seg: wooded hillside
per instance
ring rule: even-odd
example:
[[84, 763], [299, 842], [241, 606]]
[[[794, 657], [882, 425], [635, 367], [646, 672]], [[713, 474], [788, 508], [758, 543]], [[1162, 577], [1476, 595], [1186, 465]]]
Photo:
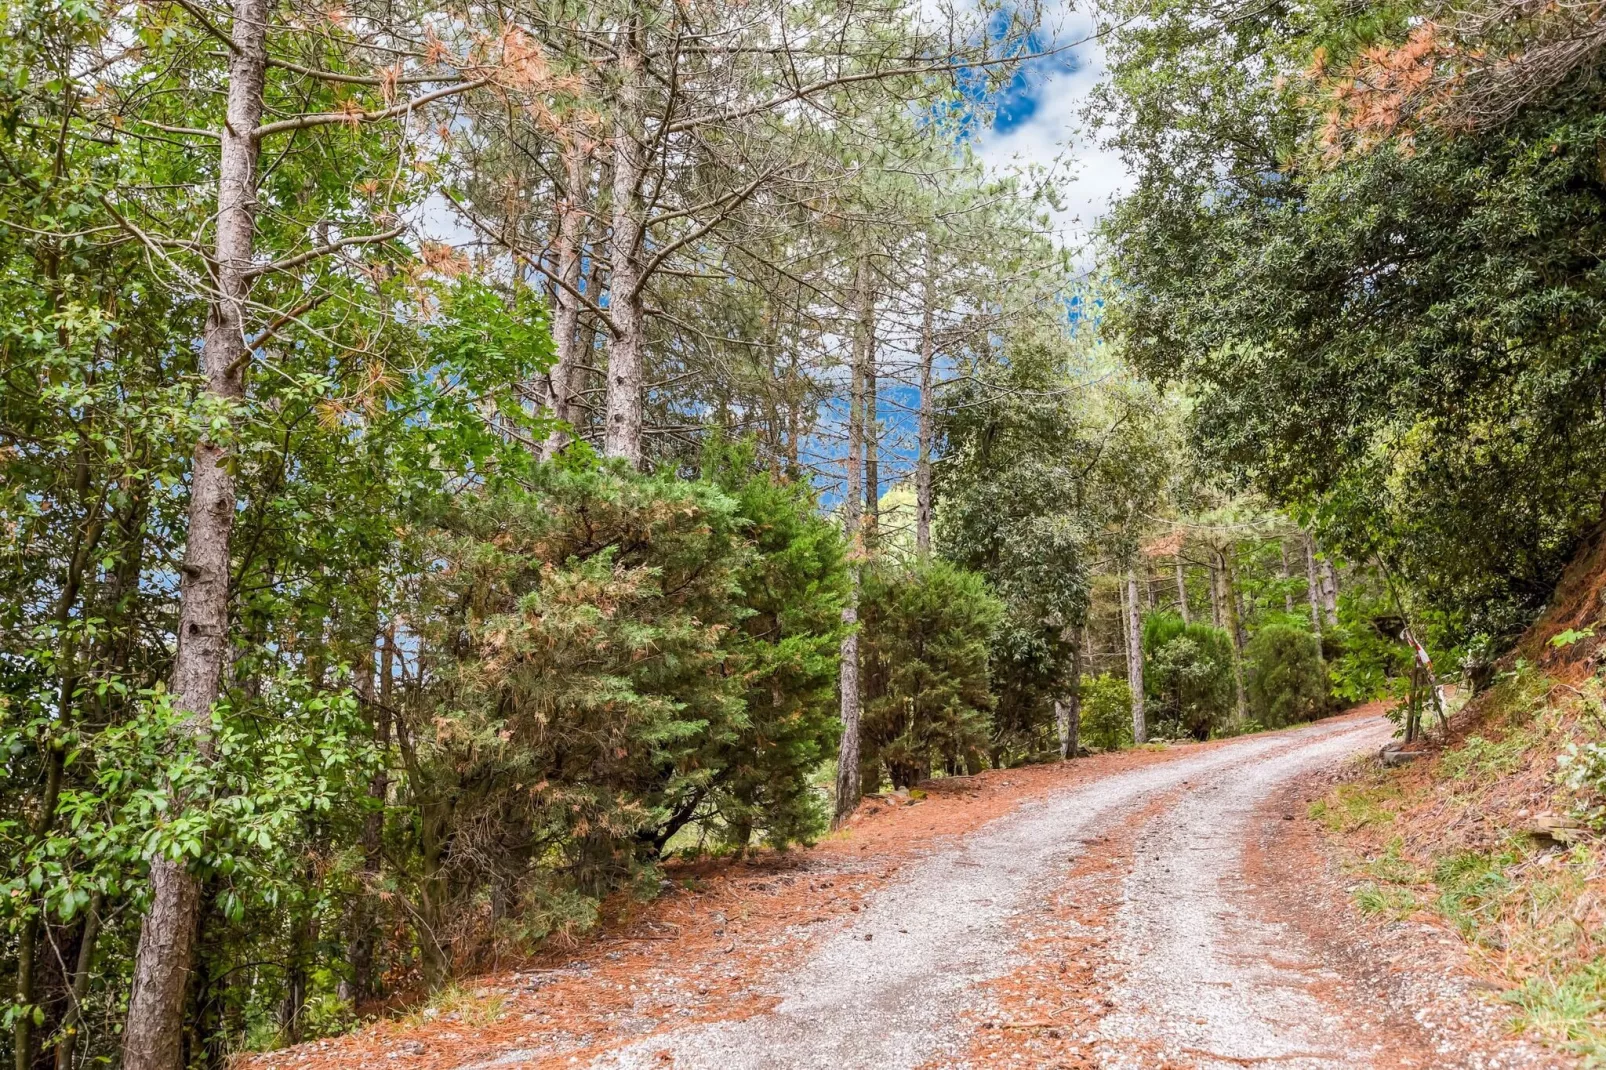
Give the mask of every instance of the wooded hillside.
[[620, 897], [653, 897], [669, 858], [784, 850], [817, 839], [881, 789], [1166, 739], [1208, 739], [1294, 724], [1392, 693], [1421, 717], [1439, 681], [1481, 677], [1536, 614], [1602, 508], [1599, 25], [1595, 10], [1261, 7], [1233, 15], [1185, 0], [1107, 8], [1096, 31], [1111, 65], [1087, 118], [1136, 176], [1088, 250], [1064, 247], [1055, 172], [983, 167], [975, 147], [1003, 99], [1087, 39], [1042, 5], [611, 0], [502, 6], [245, 0], [95, 6], [21, 0], [0, 7], [0, 827], [6, 1052], [17, 1068], [224, 1066], [231, 1056], [340, 1032], [482, 969], [593, 930]]

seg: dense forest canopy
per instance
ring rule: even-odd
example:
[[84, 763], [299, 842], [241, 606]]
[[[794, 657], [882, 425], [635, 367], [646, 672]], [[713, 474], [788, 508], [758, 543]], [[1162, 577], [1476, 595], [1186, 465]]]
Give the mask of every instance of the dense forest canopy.
[[610, 0], [493, 7], [249, 0], [100, 6], [17, 0], [0, 7], [0, 831], [6, 1052], [17, 1068], [222, 1066], [232, 1055], [332, 1033], [489, 963], [587, 931], [620, 896], [651, 897], [673, 856], [783, 849], [813, 840], [880, 789], [1158, 739], [1205, 738], [1288, 724], [1419, 684], [1416, 640], [1446, 675], [1485, 663], [1540, 608], [1577, 543], [1601, 518], [1601, 121], [1597, 16], [1521, 5], [1449, 13], [1426, 6], [1115, 4], [1099, 12], [1109, 67], [1088, 115], [1135, 176], [1087, 251], [1063, 247], [1051, 171], [987, 169], [975, 149], [1000, 100], [1078, 41], [1039, 5]]

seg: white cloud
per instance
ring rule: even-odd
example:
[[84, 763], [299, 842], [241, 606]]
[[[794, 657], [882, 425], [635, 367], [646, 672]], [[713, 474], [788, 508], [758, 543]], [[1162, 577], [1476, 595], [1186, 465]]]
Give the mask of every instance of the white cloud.
[[1005, 132], [991, 131], [977, 140], [976, 150], [984, 165], [996, 175], [1036, 166], [1047, 167], [1059, 161], [1056, 180], [1063, 208], [1052, 220], [1065, 246], [1085, 252], [1091, 230], [1113, 199], [1131, 188], [1134, 179], [1116, 153], [1097, 144], [1082, 115], [1093, 90], [1105, 73], [1102, 46], [1095, 40], [1076, 47], [1076, 68], [1040, 74], [1032, 89], [1038, 108], [1027, 120]]

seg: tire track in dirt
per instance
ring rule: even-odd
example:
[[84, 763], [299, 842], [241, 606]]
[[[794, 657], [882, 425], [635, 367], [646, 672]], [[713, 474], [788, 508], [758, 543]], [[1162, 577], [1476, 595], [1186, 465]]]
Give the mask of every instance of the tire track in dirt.
[[1239, 766], [1231, 776], [1213, 777], [1194, 787], [1179, 806], [1146, 826], [1137, 841], [1107, 979], [1115, 1009], [1102, 1021], [1095, 1049], [1098, 1065], [1118, 1070], [1169, 1065], [1221, 1068], [1268, 1064], [1299, 1070], [1434, 1065], [1418, 1037], [1402, 1034], [1369, 1007], [1347, 999], [1342, 978], [1287, 921], [1262, 915], [1244, 880], [1244, 853], [1261, 805], [1281, 787], [1304, 773], [1343, 761], [1362, 739], [1375, 746], [1389, 738], [1386, 724], [1322, 740]]

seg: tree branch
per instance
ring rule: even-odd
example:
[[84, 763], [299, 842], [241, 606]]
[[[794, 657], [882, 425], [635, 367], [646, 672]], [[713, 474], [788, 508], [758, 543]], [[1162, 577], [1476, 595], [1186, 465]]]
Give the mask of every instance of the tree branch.
[[371, 123], [403, 115], [434, 101], [482, 87], [490, 83], [491, 78], [481, 78], [470, 81], [457, 83], [376, 112], [336, 112], [316, 113], [262, 125], [250, 132], [250, 138], [258, 141], [275, 134], [300, 130], [325, 125]]
[[302, 265], [310, 261], [333, 253], [348, 247], [385, 242], [401, 235], [406, 228], [399, 226], [387, 231], [376, 234], [362, 235], [344, 238], [277, 262], [252, 268], [243, 273], [244, 278], [253, 279], [270, 272], [288, 270]]

